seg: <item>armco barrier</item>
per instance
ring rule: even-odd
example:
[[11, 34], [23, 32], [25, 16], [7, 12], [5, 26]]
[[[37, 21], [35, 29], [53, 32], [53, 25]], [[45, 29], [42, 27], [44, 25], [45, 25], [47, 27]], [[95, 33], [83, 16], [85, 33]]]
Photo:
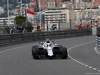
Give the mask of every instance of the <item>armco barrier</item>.
[[99, 52], [100, 50], [100, 37], [96, 36], [96, 48]]
[[73, 37], [82, 36], [91, 35], [92, 33], [91, 29], [74, 29], [76, 30], [71, 30], [57, 31], [43, 32], [38, 32], [30, 33], [20, 34], [22, 33], [18, 34], [11, 34], [7, 35], [9, 34], [5, 35], [0, 35], [0, 45], [4, 45], [18, 43], [28, 42], [32, 41], [43, 40], [47, 38], [54, 39], [64, 38]]
[[100, 50], [100, 28], [97, 28], [97, 32], [96, 41], [96, 48], [99, 52]]
[[97, 28], [97, 34], [100, 33], [100, 28]]

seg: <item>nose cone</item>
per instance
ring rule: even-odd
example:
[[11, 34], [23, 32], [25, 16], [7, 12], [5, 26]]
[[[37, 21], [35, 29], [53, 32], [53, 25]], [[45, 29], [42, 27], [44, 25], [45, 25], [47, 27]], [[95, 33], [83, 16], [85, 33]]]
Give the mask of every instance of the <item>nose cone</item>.
[[53, 56], [53, 54], [52, 47], [48, 47], [48, 48], [47, 52], [48, 50], [48, 56]]

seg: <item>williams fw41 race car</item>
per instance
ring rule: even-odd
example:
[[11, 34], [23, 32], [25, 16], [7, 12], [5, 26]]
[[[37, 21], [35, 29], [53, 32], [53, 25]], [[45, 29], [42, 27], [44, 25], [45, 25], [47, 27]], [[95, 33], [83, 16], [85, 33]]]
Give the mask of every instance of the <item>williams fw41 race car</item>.
[[64, 47], [60, 45], [56, 44], [52, 41], [51, 40], [47, 40], [44, 42], [39, 42], [39, 46], [33, 46], [32, 49], [32, 55], [34, 59], [40, 59], [43, 55], [49, 58], [59, 57], [63, 59], [69, 58], [68, 57], [67, 49]]

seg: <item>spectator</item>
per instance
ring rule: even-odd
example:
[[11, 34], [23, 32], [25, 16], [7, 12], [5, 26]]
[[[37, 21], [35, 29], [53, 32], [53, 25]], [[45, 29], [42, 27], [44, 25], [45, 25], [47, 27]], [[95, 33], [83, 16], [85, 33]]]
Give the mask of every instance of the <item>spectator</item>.
[[16, 33], [16, 28], [14, 26], [13, 30], [13, 33]]
[[26, 33], [26, 29], [24, 28], [22, 33]]
[[52, 32], [53, 30], [53, 24], [51, 28], [50, 28]]
[[16, 29], [16, 33], [19, 33], [19, 31], [20, 30]]
[[11, 35], [13, 33], [13, 29], [11, 27], [10, 32]]

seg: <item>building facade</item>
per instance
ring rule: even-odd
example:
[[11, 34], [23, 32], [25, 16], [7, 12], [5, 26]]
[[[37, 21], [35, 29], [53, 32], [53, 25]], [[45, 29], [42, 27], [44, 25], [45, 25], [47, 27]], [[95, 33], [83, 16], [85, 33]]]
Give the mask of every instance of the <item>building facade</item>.
[[[65, 9], [59, 8], [61, 9], [57, 9], [53, 10], [55, 9], [51, 10], [53, 9], [50, 10], [46, 10], [44, 15], [45, 21], [45, 30], [47, 28], [47, 24], [48, 22], [48, 26], [49, 30], [52, 26], [52, 25], [56, 25], [59, 30], [59, 26], [61, 30], [62, 29], [66, 29], [70, 28], [70, 24], [69, 26], [70, 22], [70, 18], [72, 23], [74, 22], [74, 10]], [[60, 22], [60, 27], [59, 25]]]
[[61, 2], [62, 4], [63, 0], [31, 0], [29, 6], [29, 10], [33, 11], [34, 12], [38, 12], [39, 10], [43, 10], [49, 8], [53, 8], [58, 7], [56, 8], [61, 7]]
[[93, 7], [97, 7], [100, 6], [100, 0], [94, 0], [92, 4]]
[[0, 9], [0, 14], [4, 13], [5, 11], [1, 6]]
[[38, 2], [37, 0], [31, 0], [29, 4], [29, 10], [33, 12], [38, 12], [39, 11]]

